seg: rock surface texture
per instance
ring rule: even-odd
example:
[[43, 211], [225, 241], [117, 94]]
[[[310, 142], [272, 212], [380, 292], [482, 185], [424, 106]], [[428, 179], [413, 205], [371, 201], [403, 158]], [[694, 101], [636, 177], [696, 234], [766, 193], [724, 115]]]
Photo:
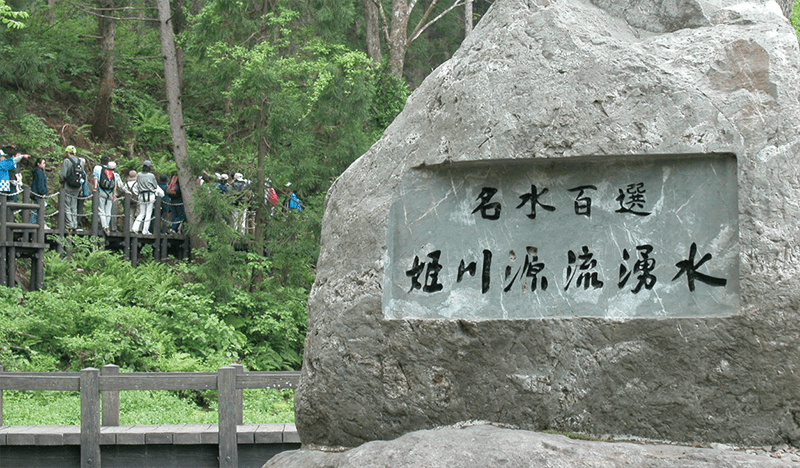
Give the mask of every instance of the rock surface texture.
[[326, 452], [306, 449], [280, 453], [268, 462], [263, 468], [445, 468], [503, 467], [508, 468], [750, 468], [774, 468], [795, 466], [800, 458], [792, 454], [781, 454], [781, 459], [773, 458], [765, 452], [750, 453], [728, 449], [697, 448], [677, 445], [624, 443], [573, 440], [564, 436], [500, 428], [489, 425], [478, 425], [462, 428], [451, 427], [413, 432], [391, 441], [374, 441], [344, 452]]
[[[468, 420], [486, 420], [530, 430], [552, 430], [689, 442], [716, 442], [750, 446], [800, 442], [800, 367], [798, 306], [800, 302], [800, 168], [797, 162], [800, 85], [800, 55], [796, 36], [775, 2], [723, 0], [497, 0], [453, 58], [434, 71], [410, 97], [405, 108], [381, 139], [334, 183], [327, 197], [317, 277], [309, 302], [309, 324], [301, 383], [296, 395], [296, 425], [303, 444], [350, 447]], [[386, 320], [382, 307], [387, 251], [387, 219], [395, 190], [406, 172], [416, 167], [450, 163], [590, 156], [708, 153], [729, 153], [737, 155], [739, 195], [740, 308], [727, 317], [638, 319], [566, 318], [519, 320]], [[642, 447], [632, 447], [629, 457], [652, 461], [619, 466], [666, 466]], [[540, 443], [530, 454], [572, 446], [572, 442], [559, 438], [550, 449]], [[500, 466], [487, 462], [468, 466]]]

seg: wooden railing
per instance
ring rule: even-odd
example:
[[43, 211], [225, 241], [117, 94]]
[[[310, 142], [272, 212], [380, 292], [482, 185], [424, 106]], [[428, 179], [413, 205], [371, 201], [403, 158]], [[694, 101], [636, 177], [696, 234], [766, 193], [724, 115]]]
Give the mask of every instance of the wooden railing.
[[24, 372], [4, 372], [0, 365], [0, 426], [3, 425], [2, 390], [67, 391], [79, 391], [81, 402], [81, 432], [80, 436], [81, 468], [100, 467], [100, 442], [101, 426], [119, 426], [119, 391], [134, 390], [217, 390], [219, 394], [219, 467], [224, 468], [236, 468], [238, 464], [237, 424], [243, 424], [243, 389], [292, 389], [297, 387], [299, 380], [299, 372], [245, 372], [239, 363], [219, 368], [217, 372], [174, 372], [156, 373], [142, 372], [120, 373], [117, 365], [105, 365], [101, 370], [94, 368], [87, 368], [77, 372], [34, 373]]

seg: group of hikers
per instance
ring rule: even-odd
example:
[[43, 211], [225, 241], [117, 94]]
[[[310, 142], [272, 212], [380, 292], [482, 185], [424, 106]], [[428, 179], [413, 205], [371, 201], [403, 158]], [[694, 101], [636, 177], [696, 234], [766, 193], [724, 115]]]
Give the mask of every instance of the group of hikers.
[[[105, 154], [93, 169], [90, 180], [85, 168], [87, 159], [77, 156], [76, 146], [70, 145], [65, 148], [65, 156], [58, 173], [60, 192], [64, 196], [65, 226], [69, 232], [79, 232], [79, 210], [92, 191], [98, 191], [98, 213], [102, 230], [105, 235], [118, 230], [117, 223], [113, 221], [113, 207], [119, 195], [128, 194], [137, 201], [138, 207], [135, 219], [131, 213], [130, 231], [134, 233], [151, 234], [150, 229], [156, 200], [161, 197], [162, 209], [162, 233], [179, 233], [186, 218], [178, 176], [162, 174], [157, 180], [152, 160], [143, 161], [140, 171], [130, 170], [124, 182], [122, 177], [116, 170], [116, 163]], [[233, 226], [243, 234], [247, 231], [248, 209], [253, 194], [248, 189], [251, 183], [240, 173], [233, 174], [233, 182], [228, 184], [229, 175], [215, 173], [213, 179], [206, 171], [203, 176], [197, 178], [198, 185], [204, 184], [208, 178], [214, 180], [216, 190], [220, 193], [233, 195], [234, 211], [231, 218]], [[15, 203], [23, 188], [22, 175], [18, 169], [20, 162], [31, 157], [13, 148], [0, 149], [0, 193]], [[48, 187], [46, 169], [47, 163], [44, 158], [35, 158], [30, 187], [32, 196], [47, 199]], [[285, 209], [302, 211], [303, 205], [288, 183], [284, 205]], [[279, 195], [267, 179], [264, 203], [274, 208], [279, 202]], [[35, 210], [31, 214], [30, 223], [38, 223], [37, 214]]]
[[[233, 173], [233, 182], [229, 184], [230, 176], [225, 173], [214, 173], [213, 177], [209, 173], [204, 171], [204, 177], [198, 177], [198, 184], [203, 185], [207, 178], [215, 181], [214, 189], [220, 194], [232, 196], [235, 207], [231, 217], [233, 226], [242, 234], [246, 234], [249, 209], [252, 205], [252, 199], [253, 193], [248, 190], [252, 183], [250, 179], [245, 179], [242, 173]], [[287, 183], [283, 207], [287, 210], [303, 211], [304, 205], [294, 191], [290, 189], [291, 183]], [[266, 179], [265, 186], [264, 204], [271, 207], [271, 215], [274, 211], [275, 207], [279, 205], [279, 196], [270, 179]]]

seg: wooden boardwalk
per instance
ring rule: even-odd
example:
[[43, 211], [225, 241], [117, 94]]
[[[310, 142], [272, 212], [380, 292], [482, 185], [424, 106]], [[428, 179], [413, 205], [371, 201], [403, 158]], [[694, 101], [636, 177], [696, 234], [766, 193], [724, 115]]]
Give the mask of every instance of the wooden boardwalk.
[[[38, 373], [0, 371], [0, 468], [118, 468], [212, 468], [259, 468], [270, 458], [279, 452], [300, 448], [300, 442], [294, 424], [243, 424], [243, 389], [297, 388], [300, 372], [245, 372], [240, 364], [220, 367], [217, 372], [120, 373], [118, 366], [108, 365], [102, 369], [88, 368], [78, 372]], [[119, 425], [119, 391], [142, 390], [192, 390], [217, 390], [219, 394], [219, 423], [210, 425]], [[61, 391], [81, 391], [81, 426], [2, 426], [2, 390]]]
[[[100, 445], [182, 445], [219, 444], [219, 429], [217, 424], [176, 424], [174, 425], [147, 425], [103, 426], [100, 431]], [[81, 426], [36, 425], [38, 426], [0, 426], [0, 446], [51, 446], [80, 445]], [[251, 424], [237, 425], [237, 444], [299, 444], [300, 442], [294, 423], [271, 423], [267, 424]]]
[[[44, 268], [44, 255], [47, 250], [62, 252], [68, 249], [68, 243], [64, 240], [73, 237], [93, 237], [103, 248], [120, 252], [136, 267], [143, 247], [152, 245], [153, 259], [163, 261], [171, 257], [179, 259], [190, 258], [190, 241], [187, 235], [170, 230], [172, 224], [161, 198], [156, 199], [150, 227], [151, 234], [131, 233], [131, 217], [136, 203], [128, 193], [113, 205], [110, 229], [106, 232], [101, 228], [98, 210], [100, 193], [96, 190], [92, 196], [92, 211], [85, 214], [81, 203], [78, 210], [79, 219], [91, 218], [82, 224], [86, 229], [68, 230], [65, 225], [65, 210], [63, 197], [59, 197], [56, 210], [51, 215], [46, 214], [46, 198], [33, 199], [29, 187], [22, 192], [22, 202], [12, 202], [5, 196], [0, 196], [0, 285], [14, 287], [19, 283], [17, 261], [30, 261], [29, 289], [36, 290], [43, 288]], [[36, 223], [29, 223], [34, 212], [38, 218]]]
[[[216, 425], [160, 425], [156, 426], [129, 426], [105, 427], [101, 428], [100, 463], [92, 466], [103, 468], [218, 468], [225, 464], [220, 462], [218, 429]], [[0, 426], [0, 465], [4, 468], [81, 468], [80, 426]], [[299, 449], [301, 445], [294, 424], [246, 424], [237, 426], [237, 468], [261, 468], [270, 458], [283, 451]]]

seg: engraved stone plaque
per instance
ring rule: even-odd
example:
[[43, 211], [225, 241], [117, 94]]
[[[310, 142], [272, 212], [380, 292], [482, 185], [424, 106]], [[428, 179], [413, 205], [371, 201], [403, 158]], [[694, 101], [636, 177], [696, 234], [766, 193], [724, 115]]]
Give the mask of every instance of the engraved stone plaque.
[[664, 317], [713, 317], [739, 313], [737, 163], [733, 154], [707, 154], [548, 159], [439, 165], [417, 168], [407, 172], [394, 196], [389, 219], [389, 239], [383, 305], [386, 318], [471, 319], [526, 319], [550, 317], [603, 317], [607, 318]]

